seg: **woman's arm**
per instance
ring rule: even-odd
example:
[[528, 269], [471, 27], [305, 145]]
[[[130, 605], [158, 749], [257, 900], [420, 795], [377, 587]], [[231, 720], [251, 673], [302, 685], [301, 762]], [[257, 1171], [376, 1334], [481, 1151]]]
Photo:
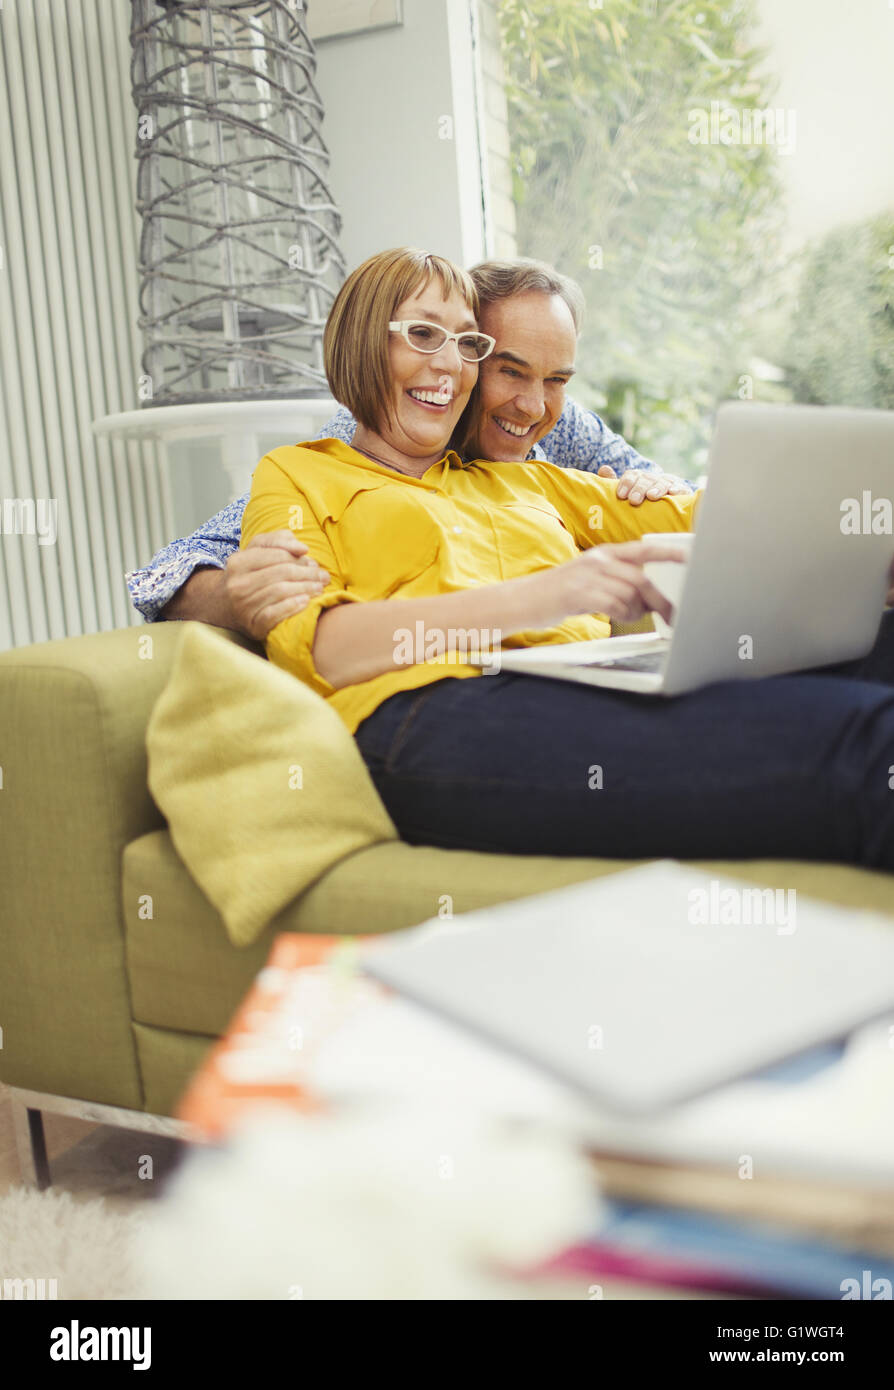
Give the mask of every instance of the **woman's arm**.
[[[670, 618], [668, 602], [647, 582], [641, 566], [648, 560], [674, 558], [670, 551], [638, 541], [619, 545], [597, 545], [565, 563], [518, 578], [449, 594], [413, 599], [359, 600], [352, 591], [321, 519], [328, 506], [322, 493], [313, 499], [299, 489], [291, 471], [304, 461], [287, 449], [265, 457], [257, 467], [242, 529], [243, 550], [258, 535], [296, 526], [311, 558], [330, 575], [330, 583], [299, 612], [277, 624], [267, 636], [267, 656], [324, 695], [402, 667], [407, 663], [404, 634], [422, 624], [424, 633], [433, 633], [441, 652], [459, 649], [463, 656], [470, 649], [463, 637], [450, 638], [450, 633], [476, 633], [480, 649], [518, 632], [550, 628], [573, 614], [603, 613], [619, 621], [632, 622], [650, 610]], [[605, 491], [607, 484], [591, 475], [577, 475]]]
[[422, 623], [428, 642], [438, 639], [442, 651], [468, 650], [468, 643], [456, 633], [478, 633], [477, 649], [498, 644], [501, 638], [524, 630], [551, 628], [570, 615], [600, 612], [618, 621], [631, 622], [653, 610], [670, 621], [670, 603], [647, 581], [642, 567], [648, 560], [685, 559], [684, 555], [643, 541], [594, 547], [566, 564], [502, 583], [431, 598], [344, 603], [327, 609], [318, 620], [313, 647], [313, 663], [320, 676], [335, 689], [368, 680], [401, 666], [401, 633]]

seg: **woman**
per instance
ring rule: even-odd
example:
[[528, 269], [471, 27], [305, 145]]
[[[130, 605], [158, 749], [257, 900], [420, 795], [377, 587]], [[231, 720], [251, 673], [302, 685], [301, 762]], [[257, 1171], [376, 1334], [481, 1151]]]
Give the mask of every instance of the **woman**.
[[320, 592], [304, 611], [278, 625], [268, 636], [267, 655], [329, 699], [351, 729], [389, 811], [406, 840], [487, 850], [616, 856], [829, 858], [894, 868], [894, 802], [887, 781], [894, 754], [894, 671], [888, 630], [870, 659], [837, 675], [814, 674], [719, 685], [668, 701], [519, 675], [485, 675], [462, 660], [469, 634], [506, 645], [578, 640], [608, 635], [610, 619], [630, 621], [651, 610], [668, 617], [667, 604], [646, 580], [643, 564], [669, 555], [635, 536], [691, 528], [699, 497], [669, 497], [632, 510], [617, 500], [614, 482], [540, 463], [463, 463], [447, 447], [462, 418], [491, 341], [477, 332], [475, 290], [465, 273], [440, 258], [401, 249], [373, 257], [348, 278], [334, 303], [323, 342], [329, 386], [360, 422], [351, 447], [333, 439], [274, 451], [257, 468], [243, 524], [243, 545], [260, 533], [291, 526], [326, 573]]

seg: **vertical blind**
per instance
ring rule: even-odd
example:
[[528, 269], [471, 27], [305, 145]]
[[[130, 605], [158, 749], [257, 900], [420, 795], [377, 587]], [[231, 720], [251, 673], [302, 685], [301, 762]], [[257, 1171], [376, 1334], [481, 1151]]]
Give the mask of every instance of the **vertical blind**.
[[92, 435], [91, 422], [98, 417], [136, 407], [141, 344], [136, 328], [139, 227], [135, 211], [135, 114], [130, 95], [129, 5], [126, 0], [0, 0], [0, 495], [0, 649], [135, 623], [123, 576], [170, 538], [172, 509], [162, 457], [152, 443], [99, 441]]

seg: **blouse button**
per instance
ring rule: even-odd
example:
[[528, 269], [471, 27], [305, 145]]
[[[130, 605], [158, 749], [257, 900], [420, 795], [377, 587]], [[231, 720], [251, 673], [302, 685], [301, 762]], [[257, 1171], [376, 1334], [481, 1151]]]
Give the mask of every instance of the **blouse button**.
[[458, 535], [462, 534], [462, 527], [458, 525], [453, 526], [453, 532]]

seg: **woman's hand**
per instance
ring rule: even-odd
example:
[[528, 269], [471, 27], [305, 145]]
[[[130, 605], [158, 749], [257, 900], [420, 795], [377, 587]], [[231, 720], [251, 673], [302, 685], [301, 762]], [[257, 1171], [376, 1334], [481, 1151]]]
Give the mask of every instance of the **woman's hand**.
[[646, 540], [594, 546], [574, 559], [536, 576], [558, 602], [553, 621], [557, 622], [568, 616], [602, 612], [615, 621], [634, 622], [649, 612], [655, 612], [670, 623], [673, 607], [647, 578], [643, 566], [650, 561], [686, 561], [686, 552]]
[[[648, 472], [641, 470], [628, 470], [618, 479], [617, 496], [620, 500], [628, 500], [631, 506], [639, 506], [645, 499], [657, 500], [665, 496], [690, 494], [691, 489], [684, 480], [669, 474]], [[598, 469], [597, 476], [612, 478], [617, 476], [611, 466], [603, 465]]]

